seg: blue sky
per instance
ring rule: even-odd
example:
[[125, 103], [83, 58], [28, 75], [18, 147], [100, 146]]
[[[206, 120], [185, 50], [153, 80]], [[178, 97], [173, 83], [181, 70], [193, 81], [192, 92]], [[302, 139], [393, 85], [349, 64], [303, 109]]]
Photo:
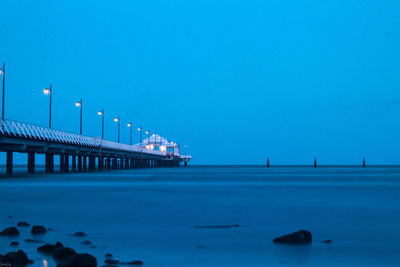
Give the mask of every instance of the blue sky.
[[[368, 163], [400, 163], [399, 145], [400, 127], [400, 68], [399, 1], [327, 0], [221, 1], [25, 1], [3, 0], [0, 4], [0, 62], [6, 62], [6, 118], [44, 125], [48, 123], [48, 98], [41, 93], [49, 83], [53, 83], [53, 128], [79, 132], [79, 110], [73, 104], [82, 96], [84, 103], [84, 133], [93, 136], [100, 136], [100, 119], [96, 113], [104, 106], [106, 119], [105, 139], [116, 140], [117, 130], [112, 118], [119, 114], [124, 125], [129, 121], [183, 144], [187, 143], [196, 164], [264, 164], [268, 155], [272, 163], [287, 164], [311, 163], [315, 155], [321, 164], [359, 164], [365, 155]], [[125, 126], [121, 130], [122, 141], [129, 143], [129, 130]]]

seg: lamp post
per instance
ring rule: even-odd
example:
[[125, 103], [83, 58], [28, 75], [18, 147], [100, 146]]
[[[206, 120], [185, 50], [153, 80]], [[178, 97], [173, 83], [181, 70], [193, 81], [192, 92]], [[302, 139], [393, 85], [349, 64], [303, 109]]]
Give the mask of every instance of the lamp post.
[[102, 122], [101, 138], [104, 139], [104, 108], [102, 108], [99, 112], [98, 110], [98, 115], [101, 116]]
[[118, 123], [118, 143], [120, 143], [120, 117], [118, 114], [118, 117], [114, 118], [114, 121]]
[[133, 125], [132, 127], [132, 122], [131, 122], [127, 124], [127, 127], [131, 128], [130, 129], [130, 145], [132, 145], [132, 131]]
[[147, 143], [149, 146], [150, 149], [150, 132], [148, 129], [145, 133], [148, 137], [147, 136], [148, 143]]
[[2, 118], [4, 121], [5, 105], [5, 63], [3, 63], [3, 65], [1, 69], [0, 68], [0, 72], [2, 75]]
[[52, 119], [51, 115], [52, 111], [52, 85], [50, 84], [49, 88], [45, 88], [43, 91], [43, 92], [45, 95], [49, 95], [49, 127], [51, 130], [51, 123]]
[[142, 127], [139, 127], [138, 130], [140, 133], [140, 146], [142, 146], [142, 134], [143, 130], [142, 132]]
[[80, 135], [82, 135], [82, 113], [83, 105], [82, 98], [74, 104], [78, 107], [80, 107]]

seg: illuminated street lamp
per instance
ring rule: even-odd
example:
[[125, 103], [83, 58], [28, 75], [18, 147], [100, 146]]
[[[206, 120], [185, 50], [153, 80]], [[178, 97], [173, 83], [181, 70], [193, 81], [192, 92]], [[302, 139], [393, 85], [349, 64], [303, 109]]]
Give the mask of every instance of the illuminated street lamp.
[[83, 105], [82, 98], [78, 101], [76, 101], [75, 105], [78, 107], [80, 107], [80, 135], [82, 135], [82, 113]]
[[51, 130], [51, 123], [52, 119], [51, 115], [52, 111], [52, 85], [50, 84], [49, 88], [45, 88], [43, 91], [43, 92], [45, 95], [49, 95], [49, 102], [50, 100], [49, 105], [49, 127]]
[[2, 76], [2, 118], [4, 121], [5, 105], [5, 63], [3, 63], [3, 65], [1, 69], [0, 68], [0, 73]]
[[119, 116], [115, 118], [114, 117], [114, 121], [118, 123], [118, 143], [120, 143], [120, 116]]
[[98, 115], [101, 116], [102, 120], [102, 127], [101, 136], [103, 140], [104, 138], [104, 108], [102, 108], [99, 112], [98, 110]]
[[133, 126], [132, 128], [132, 122], [131, 122], [127, 124], [127, 127], [131, 128], [130, 129], [130, 145], [132, 145], [132, 130]]

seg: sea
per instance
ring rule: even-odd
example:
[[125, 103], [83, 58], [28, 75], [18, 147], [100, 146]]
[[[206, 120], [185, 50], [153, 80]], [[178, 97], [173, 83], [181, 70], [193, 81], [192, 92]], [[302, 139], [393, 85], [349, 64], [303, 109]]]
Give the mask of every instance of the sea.
[[[36, 248], [46, 243], [54, 243], [58, 241], [80, 253], [88, 253], [96, 256], [99, 266], [104, 265], [105, 254], [110, 253], [121, 262], [140, 260], [147, 266], [400, 266], [400, 167], [321, 167], [279, 166], [268, 168], [261, 166], [191, 166], [176, 168], [136, 169], [62, 174], [58, 173], [50, 174], [39, 173], [32, 175], [17, 174], [13, 177], [1, 176], [0, 181], [0, 229], [16, 225], [20, 221], [25, 221], [32, 225], [43, 225], [50, 230], [42, 236], [31, 236], [30, 227], [19, 227], [20, 234], [17, 238], [0, 237], [0, 255], [22, 248], [35, 263], [30, 266], [57, 266], [50, 255], [37, 253]], [[275, 244], [271, 241], [276, 237], [302, 229], [310, 231], [314, 240], [309, 245], [291, 245]], [[85, 232], [87, 237], [74, 237], [74, 232]], [[14, 240], [21, 244], [16, 249], [8, 244]], [[81, 243], [90, 240], [90, 245]], [[333, 243], [323, 243], [329, 239]]]

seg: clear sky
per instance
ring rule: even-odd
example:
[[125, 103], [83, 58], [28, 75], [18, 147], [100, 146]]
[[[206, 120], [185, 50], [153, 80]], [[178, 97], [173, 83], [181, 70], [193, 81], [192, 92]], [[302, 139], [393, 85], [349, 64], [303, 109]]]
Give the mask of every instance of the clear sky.
[[[105, 139], [116, 140], [117, 130], [112, 118], [119, 114], [124, 125], [129, 121], [183, 144], [187, 144], [196, 164], [264, 164], [268, 155], [272, 163], [289, 164], [311, 163], [316, 155], [320, 164], [359, 164], [365, 155], [368, 163], [400, 163], [400, 48], [400, 1], [336, 0], [259, 0], [237, 1], [233, 0], [105, 1], [31, 1], [1, 0], [0, 5], [0, 62], [6, 62], [6, 118], [44, 125], [48, 124], [48, 97], [43, 95], [42, 89], [53, 83], [53, 128], [79, 132], [79, 110], [73, 103], [82, 96], [84, 107], [84, 135], [100, 136], [100, 119], [96, 113], [104, 106], [106, 119]], [[129, 130], [123, 126], [121, 134], [122, 141], [129, 143]]]

